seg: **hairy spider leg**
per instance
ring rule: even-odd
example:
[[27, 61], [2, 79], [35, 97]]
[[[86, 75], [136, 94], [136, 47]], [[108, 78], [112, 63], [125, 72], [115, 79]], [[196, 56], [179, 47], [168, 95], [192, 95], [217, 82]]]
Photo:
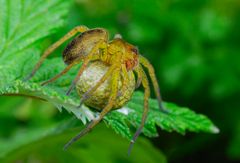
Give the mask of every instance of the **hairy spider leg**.
[[146, 119], [148, 114], [149, 106], [149, 100], [148, 102], [150, 95], [150, 91], [149, 82], [147, 76], [143, 70], [140, 64], [138, 67], [138, 68], [142, 75], [142, 84], [144, 88], [144, 107], [142, 116], [141, 123], [139, 127], [135, 133], [130, 143], [128, 150], [128, 155], [130, 155], [133, 145], [140, 134], [145, 124]]
[[[75, 61], [67, 66], [64, 70], [61, 71], [63, 72], [61, 72], [50, 79], [46, 81], [45, 81], [42, 83], [40, 84], [43, 86], [48, 84], [56, 80], [60, 77], [62, 76], [69, 71], [72, 67], [81, 62], [81, 60], [76, 60], [78, 61]], [[99, 57], [98, 56], [94, 56], [91, 60], [92, 61], [99, 59]]]
[[41, 86], [47, 85], [48, 84], [54, 81], [65, 74], [66, 73], [75, 65], [81, 61], [79, 60], [76, 62], [74, 62], [70, 64], [63, 70], [61, 72], [50, 79], [45, 81], [42, 83], [41, 82]]
[[142, 80], [143, 76], [142, 78], [141, 68], [140, 70], [141, 65], [139, 64], [134, 70], [134, 71], [137, 75], [137, 79], [135, 89], [139, 88], [142, 82]]
[[33, 77], [36, 72], [39, 68], [45, 59], [56, 49], [66, 41], [75, 35], [75, 34], [80, 32], [81, 33], [86, 31], [89, 29], [85, 26], [78, 26], [74, 28], [70, 31], [64, 36], [48, 48], [43, 54], [35, 66], [32, 71], [24, 80], [25, 81], [26, 81]]
[[165, 113], [168, 113], [168, 111], [163, 107], [162, 102], [163, 101], [160, 93], [160, 90], [157, 79], [155, 75], [155, 72], [153, 67], [147, 59], [140, 55], [139, 56], [139, 60], [142, 65], [147, 68], [147, 69], [149, 73], [149, 75], [152, 81], [154, 87], [154, 91], [156, 95], [158, 102], [160, 110]]
[[89, 89], [88, 90], [88, 91], [83, 94], [81, 99], [80, 102], [80, 106], [79, 104], [78, 108], [82, 108], [81, 107], [85, 100], [87, 100], [91, 95], [93, 93], [98, 89], [100, 85], [104, 83], [112, 74], [115, 68], [116, 68], [115, 66], [111, 66], [108, 70], [101, 78], [96, 84]]
[[78, 72], [77, 76], [76, 76], [66, 94], [67, 95], [69, 95], [74, 87], [75, 87], [76, 84], [83, 72], [87, 67], [88, 64], [92, 59], [95, 53], [100, 49], [106, 49], [107, 47], [107, 42], [106, 44], [105, 40], [100, 40], [93, 49], [91, 49], [90, 53], [83, 59], [83, 63], [81, 67]]
[[115, 70], [112, 76], [111, 81], [111, 92], [110, 97], [108, 103], [104, 108], [97, 118], [91, 121], [85, 129], [84, 129], [77, 135], [73, 138], [64, 146], [64, 150], [66, 150], [71, 144], [75, 142], [79, 139], [86, 134], [101, 121], [104, 116], [111, 110], [117, 97], [118, 89], [118, 82], [120, 75], [120, 67], [119, 69], [115, 69]]

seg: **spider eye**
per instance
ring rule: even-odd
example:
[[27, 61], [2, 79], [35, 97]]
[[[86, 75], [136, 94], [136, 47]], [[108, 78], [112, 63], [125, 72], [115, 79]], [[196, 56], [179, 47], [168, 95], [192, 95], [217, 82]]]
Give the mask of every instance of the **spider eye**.
[[131, 50], [133, 53], [138, 54], [138, 48], [134, 47], [135, 48], [131, 48]]

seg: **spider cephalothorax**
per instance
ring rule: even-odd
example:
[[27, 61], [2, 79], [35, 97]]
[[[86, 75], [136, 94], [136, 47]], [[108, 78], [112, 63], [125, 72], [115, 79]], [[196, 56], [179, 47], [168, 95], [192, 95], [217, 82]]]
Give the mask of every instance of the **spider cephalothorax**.
[[[90, 122], [87, 127], [83, 130], [64, 147], [66, 148], [78, 139], [90, 131], [93, 127], [97, 125], [106, 114], [113, 109], [119, 108], [123, 105], [130, 99], [134, 89], [141, 85], [144, 87], [144, 109], [141, 124], [135, 134], [131, 142], [130, 149], [144, 126], [149, 108], [148, 105], [148, 100], [150, 96], [150, 90], [148, 78], [142, 67], [143, 66], [147, 69], [153, 84], [155, 93], [159, 103], [159, 108], [163, 111], [162, 101], [157, 80], [152, 66], [147, 59], [140, 55], [137, 48], [122, 39], [120, 35], [115, 35], [114, 39], [110, 41], [108, 39], [108, 33], [104, 28], [89, 29], [84, 26], [78, 26], [72, 30], [59, 40], [47, 49], [40, 59], [27, 79], [31, 78], [39, 68], [43, 61], [48, 56], [58, 47], [67, 40], [74, 36], [76, 33], [81, 32], [81, 34], [74, 38], [67, 46], [63, 52], [63, 60], [67, 65], [64, 70], [52, 78], [42, 83], [43, 86], [57, 79], [69, 71], [73, 66], [82, 62], [82, 65], [78, 72], [67, 93], [67, 96], [77, 84], [77, 90], [81, 97], [81, 102], [79, 108], [84, 103], [100, 110], [101, 111], [98, 117]], [[100, 68], [104, 69], [101, 75], [93, 85], [88, 85], [87, 89], [83, 89], [84, 81], [82, 78], [96, 77], [92, 68]], [[95, 94], [105, 82], [109, 82], [106, 87], [110, 87], [104, 96], [104, 98], [101, 96], [95, 96], [93, 99], [93, 93]], [[135, 72], [136, 77], [133, 76]], [[83, 74], [86, 69], [85, 75]]]

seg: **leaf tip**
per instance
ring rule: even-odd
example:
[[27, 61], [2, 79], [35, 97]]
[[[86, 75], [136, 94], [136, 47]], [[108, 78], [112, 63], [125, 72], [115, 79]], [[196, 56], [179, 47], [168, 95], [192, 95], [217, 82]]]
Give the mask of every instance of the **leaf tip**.
[[218, 127], [214, 126], [213, 125], [210, 129], [210, 130], [213, 134], [217, 134], [220, 133], [220, 129]]

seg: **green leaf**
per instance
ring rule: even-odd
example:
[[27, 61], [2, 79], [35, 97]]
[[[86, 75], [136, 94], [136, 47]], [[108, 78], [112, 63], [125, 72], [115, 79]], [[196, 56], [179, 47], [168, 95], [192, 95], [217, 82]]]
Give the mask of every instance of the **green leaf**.
[[32, 97], [47, 101], [49, 101], [55, 105], [61, 112], [63, 107], [65, 109], [70, 113], [72, 113], [85, 124], [87, 120], [89, 121], [95, 117], [95, 113], [91, 111], [88, 107], [84, 106], [80, 109], [77, 108], [80, 100], [75, 90], [70, 96], [66, 96], [65, 93], [69, 87], [76, 73], [78, 67], [74, 67], [69, 73], [61, 78], [62, 79], [55, 82], [54, 81], [54, 85], [50, 85], [42, 87], [39, 83], [42, 81], [46, 80], [55, 75], [56, 73], [61, 71], [65, 67], [61, 59], [62, 58], [53, 58], [55, 59], [46, 60], [43, 65], [32, 79], [33, 82], [24, 82], [20, 80], [15, 80], [12, 85], [3, 87], [2, 90], [0, 87], [0, 94], [7, 95], [20, 95]]
[[[28, 96], [48, 101], [52, 103], [61, 111], [63, 108], [73, 114], [84, 123], [88, 120], [93, 119], [97, 114], [84, 105], [82, 109], [76, 108], [80, 100], [75, 91], [69, 97], [64, 94], [70, 85], [80, 65], [73, 68], [69, 73], [50, 85], [42, 87], [39, 83], [50, 78], [62, 70], [65, 66], [60, 58], [47, 59], [30, 82], [23, 82], [22, 80], [30, 71], [39, 58], [39, 54], [44, 50], [42, 39], [51, 34], [64, 23], [63, 17], [67, 14], [68, 2], [61, 0], [54, 0], [48, 3], [44, 1], [6, 1], [0, 0], [2, 8], [0, 12], [0, 20], [5, 25], [0, 28], [0, 93], [3, 95], [17, 95]], [[157, 136], [157, 132], [156, 125], [169, 132], [176, 131], [183, 134], [188, 130], [194, 132], [205, 131], [203, 132], [217, 133], [218, 129], [213, 124], [207, 117], [195, 113], [186, 108], [182, 108], [170, 103], [165, 103], [165, 107], [169, 110], [169, 114], [160, 112], [156, 100], [150, 99], [150, 110], [147, 121], [143, 130], [144, 134], [151, 137]], [[143, 106], [143, 93], [137, 92], [129, 103], [121, 109], [110, 113], [104, 118], [106, 123], [116, 132], [129, 139], [132, 137], [129, 124], [137, 128], [141, 121]], [[16, 17], [12, 15], [17, 15]]]
[[[41, 46], [43, 42], [39, 40], [54, 33], [57, 29], [63, 25], [68, 9], [69, 2], [62, 0], [55, 0], [47, 2], [43, 0], [37, 1], [22, 1], [18, 0], [12, 1], [8, 1], [0, 0], [2, 8], [0, 11], [0, 20], [6, 26], [1, 26], [0, 33], [0, 94], [13, 95], [19, 94], [28, 96], [32, 96], [52, 102], [60, 111], [63, 107], [74, 114], [85, 123], [87, 118], [89, 120], [93, 118], [93, 113], [85, 107], [81, 110], [75, 108], [79, 100], [76, 97], [73, 101], [74, 96], [70, 98], [64, 95], [65, 93], [63, 87], [69, 85], [73, 77], [75, 71], [71, 71], [68, 75], [61, 79], [61, 83], [55, 83], [55, 86], [51, 87], [42, 87], [38, 84], [34, 83], [24, 83], [19, 79], [22, 79], [28, 75], [39, 58], [40, 53], [44, 50]], [[43, 65], [44, 68], [39, 70], [39, 72], [34, 76], [33, 81], [38, 82], [45, 80], [49, 78], [58, 72], [63, 69], [64, 65], [61, 59], [57, 58], [58, 59], [46, 60]]]
[[1, 24], [0, 29], [0, 88], [4, 86], [4, 85], [8, 85], [12, 82], [17, 79], [23, 78], [30, 70], [37, 61], [42, 50], [40, 46], [43, 42], [39, 41], [46, 37], [54, 33], [57, 29], [63, 25], [64, 21], [63, 17], [65, 17], [68, 11], [68, 1], [60, 0], [45, 1], [45, 0], [32, 1], [26, 0], [0, 0], [0, 4], [1, 8], [0, 13], [0, 20]]
[[105, 117], [104, 118], [105, 121], [107, 125], [111, 127], [115, 132], [130, 140], [132, 137], [129, 127], [126, 122], [127, 117], [126, 116], [122, 114], [117, 111], [113, 111], [111, 112]]
[[53, 162], [48, 160], [54, 160], [54, 162], [64, 162], [69, 161], [69, 158], [71, 158], [71, 162], [96, 162], [100, 160], [103, 162], [152, 162], [165, 163], [166, 159], [162, 153], [151, 145], [150, 141], [146, 139], [142, 138], [139, 139], [139, 143], [135, 145], [130, 157], [127, 156], [127, 149], [129, 145], [128, 141], [115, 134], [111, 132], [101, 125], [96, 129], [94, 133], [82, 139], [72, 146], [66, 151], [61, 150], [66, 141], [66, 137], [71, 137], [79, 132], [80, 128], [77, 128], [73, 130], [68, 130], [78, 124], [76, 119], [69, 119], [57, 123], [51, 126], [44, 128], [33, 129], [26, 132], [19, 132], [15, 134], [15, 136], [10, 138], [11, 141], [0, 140], [0, 162], [16, 162], [16, 160], [38, 160], [38, 162]]
[[[197, 114], [189, 109], [184, 107], [180, 107], [174, 104], [170, 103], [164, 103], [165, 108], [167, 109], [169, 113], [164, 113], [159, 110], [157, 100], [150, 99], [150, 109], [147, 120], [144, 127], [143, 132], [145, 136], [152, 137], [158, 136], [156, 126], [159, 126], [160, 128], [169, 132], [175, 131], [181, 134], [185, 134], [186, 131], [197, 132], [218, 133], [219, 129], [205, 116], [200, 114]], [[109, 115], [104, 118], [116, 132], [129, 139], [131, 139], [131, 136], [129, 136], [129, 128], [126, 122], [131, 123], [136, 129], [140, 125], [141, 121], [143, 106], [143, 92], [135, 92], [135, 93], [130, 102], [126, 106], [121, 109], [116, 111], [112, 111]]]

